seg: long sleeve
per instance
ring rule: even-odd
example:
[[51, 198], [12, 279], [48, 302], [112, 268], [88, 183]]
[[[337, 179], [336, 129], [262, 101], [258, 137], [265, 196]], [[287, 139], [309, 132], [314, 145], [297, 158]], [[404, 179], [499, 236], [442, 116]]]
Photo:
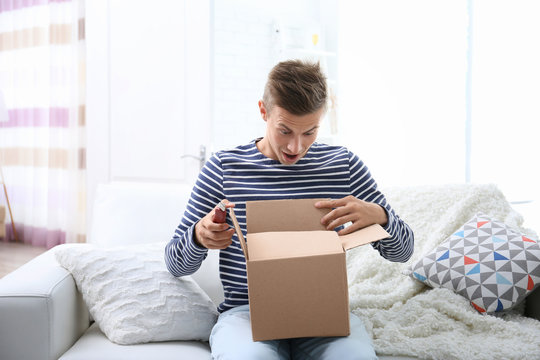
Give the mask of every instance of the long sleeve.
[[195, 241], [194, 236], [195, 227], [196, 223], [213, 209], [219, 201], [226, 197], [223, 192], [223, 173], [220, 160], [217, 155], [213, 155], [207, 162], [200, 173], [193, 189], [185, 211], [180, 223], [176, 229], [172, 239], [166, 246], [165, 251], [165, 262], [169, 272], [175, 276], [183, 276], [193, 274], [200, 266], [202, 262], [207, 256], [208, 249], [200, 247]]
[[414, 235], [411, 229], [394, 211], [388, 203], [383, 193], [378, 190], [376, 182], [372, 177], [366, 165], [355, 155], [349, 152], [350, 180], [351, 194], [359, 199], [380, 205], [387, 212], [388, 221], [384, 228], [390, 235], [390, 237], [371, 244], [385, 259], [395, 262], [406, 262], [412, 256], [414, 249]]

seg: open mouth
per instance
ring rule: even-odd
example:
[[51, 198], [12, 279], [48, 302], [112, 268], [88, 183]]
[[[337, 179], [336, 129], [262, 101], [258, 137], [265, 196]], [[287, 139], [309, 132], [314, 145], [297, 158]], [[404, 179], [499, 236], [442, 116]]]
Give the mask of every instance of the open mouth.
[[283, 153], [285, 159], [289, 162], [293, 162], [297, 160], [298, 159], [298, 155], [297, 154], [293, 155], [285, 153]]

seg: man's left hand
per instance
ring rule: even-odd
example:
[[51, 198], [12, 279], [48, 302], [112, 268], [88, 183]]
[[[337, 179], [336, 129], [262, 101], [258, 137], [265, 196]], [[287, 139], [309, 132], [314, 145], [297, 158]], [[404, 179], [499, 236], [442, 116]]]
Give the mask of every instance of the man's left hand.
[[320, 208], [329, 208], [333, 210], [321, 219], [321, 223], [326, 226], [327, 230], [331, 230], [352, 221], [352, 225], [346, 227], [338, 232], [339, 235], [343, 235], [348, 234], [365, 227], [376, 223], [385, 226], [388, 220], [385, 210], [380, 205], [361, 200], [351, 195], [340, 199], [319, 201], [315, 203], [315, 207]]

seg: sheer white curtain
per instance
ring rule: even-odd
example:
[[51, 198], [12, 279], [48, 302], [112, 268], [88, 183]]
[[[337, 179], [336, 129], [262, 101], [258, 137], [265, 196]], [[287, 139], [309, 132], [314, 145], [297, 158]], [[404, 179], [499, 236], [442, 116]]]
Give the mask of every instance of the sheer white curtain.
[[[40, 0], [18, 1], [0, 0], [0, 89], [4, 95], [9, 115], [7, 121], [0, 122], [0, 162], [3, 168], [15, 224], [19, 239], [34, 245], [50, 247], [65, 242], [85, 241], [85, 151], [84, 132], [85, 128], [84, 87], [84, 3], [78, 0], [66, 1]], [[13, 240], [13, 234], [9, 225], [7, 240]]]

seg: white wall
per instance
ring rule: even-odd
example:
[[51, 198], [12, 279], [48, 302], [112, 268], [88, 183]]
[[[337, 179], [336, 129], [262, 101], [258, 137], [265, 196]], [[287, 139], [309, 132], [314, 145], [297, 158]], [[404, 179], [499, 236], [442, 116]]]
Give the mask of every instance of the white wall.
[[[315, 24], [321, 32], [320, 37], [325, 40], [324, 49], [336, 50], [337, 37], [334, 30], [337, 19], [337, 1], [327, 0], [299, 0], [295, 1], [279, 0], [270, 2], [241, 0], [215, 0], [213, 14], [214, 25], [213, 54], [213, 69], [214, 87], [213, 95], [214, 109], [212, 127], [212, 150], [216, 151], [246, 143], [257, 137], [265, 136], [265, 124], [259, 115], [258, 102], [262, 96], [268, 73], [276, 63], [286, 58], [303, 55], [298, 53], [284, 52], [280, 37], [276, 30], [291, 27], [304, 27]], [[310, 36], [308, 30], [305, 35]]]
[[[540, 176], [540, 147], [538, 143], [540, 132], [540, 45], [540, 2], [528, 0], [512, 1], [497, 1], [475, 0], [473, 10], [474, 18], [473, 22], [472, 123], [472, 164], [471, 179], [476, 182], [493, 182], [499, 184], [509, 198], [516, 201], [533, 200], [540, 202], [540, 189], [538, 185]], [[540, 219], [540, 210], [536, 217]]]
[[540, 37], [540, 2], [533, 0], [510, 1], [506, 0], [474, 0], [472, 10], [473, 14], [472, 95], [473, 105], [471, 110], [472, 120], [471, 179], [476, 182], [488, 182], [498, 184], [510, 201], [523, 202], [513, 206], [525, 217], [525, 225], [540, 232], [540, 188], [537, 184], [540, 177], [540, 149], [538, 142], [540, 131], [540, 109], [538, 105], [540, 97], [540, 48], [538, 44]]
[[[170, 161], [159, 161], [137, 169], [137, 162], [125, 163], [128, 145], [141, 143], [122, 139], [124, 125], [131, 120], [113, 121], [115, 104], [111, 104], [111, 72], [115, 67], [110, 57], [110, 21], [123, 21], [107, 17], [109, 2], [102, 0], [87, 1], [88, 85], [88, 154], [89, 200], [97, 182], [112, 180], [116, 178], [157, 179], [161, 181], [192, 181], [198, 170], [198, 161], [191, 159], [177, 160], [182, 153], [198, 154], [200, 144], [207, 144], [209, 152], [238, 145], [264, 134], [264, 123], [259, 116], [257, 102], [261, 97], [268, 72], [275, 63], [291, 54], [284, 53], [276, 28], [321, 26], [322, 50], [337, 54], [331, 77], [337, 78], [339, 120], [337, 141], [349, 147], [365, 160], [381, 186], [461, 182], [466, 180], [467, 155], [471, 155], [471, 181], [497, 183], [511, 201], [540, 200], [535, 182], [540, 168], [533, 161], [539, 154], [535, 142], [539, 112], [535, 104], [539, 94], [538, 47], [532, 46], [539, 37], [538, 7], [533, 0], [486, 0], [441, 2], [428, 0], [339, 1], [335, 0], [266, 2], [241, 0], [186, 1], [184, 7], [184, 73], [175, 69], [178, 79], [185, 78], [183, 90], [172, 80], [169, 94], [184, 91], [174, 106], [184, 102], [183, 123], [161, 123], [162, 130], [183, 126], [185, 137], [166, 144], [171, 134], [156, 135], [160, 144], [152, 149], [158, 152], [176, 146], [168, 152]], [[466, 154], [466, 125], [468, 110], [472, 124], [472, 153]], [[143, 173], [155, 166], [166, 173], [153, 177]], [[144, 121], [137, 123], [139, 133], [148, 131]], [[468, 17], [468, 4], [474, 4], [472, 22]], [[115, 6], [132, 6], [130, 2], [118, 0]], [[473, 42], [473, 53], [466, 47], [469, 35]], [[181, 174], [181, 168], [174, 168], [176, 164], [185, 164], [187, 173]], [[467, 70], [472, 71], [471, 82], [467, 82]], [[472, 58], [472, 68], [468, 69], [468, 57]], [[473, 106], [467, 107], [468, 95]]]
[[332, 6], [333, 0], [278, 1], [271, 3], [242, 0], [221, 0], [185, 1], [161, 0], [149, 7], [146, 1], [93, 0], [86, 3], [87, 77], [87, 139], [88, 223], [91, 224], [92, 202], [97, 184], [118, 180], [150, 182], [193, 182], [199, 170], [199, 160], [180, 157], [184, 154], [198, 155], [200, 144], [207, 146], [207, 156], [213, 151], [242, 144], [264, 134], [264, 124], [258, 113], [257, 101], [261, 98], [267, 74], [273, 65], [280, 60], [279, 46], [276, 50], [275, 24], [295, 24], [299, 22], [321, 22], [321, 11]]
[[467, 18], [465, 1], [440, 2], [427, 0], [405, 1], [382, 1], [340, 2], [339, 15], [339, 67], [341, 135], [344, 143], [359, 155], [366, 163], [381, 186], [458, 182], [464, 182], [465, 140], [465, 105], [466, 41]]
[[[540, 49], [537, 45], [540, 37], [540, 3], [533, 0], [460, 0], [452, 1], [410, 0], [355, 1], [341, 1], [339, 9], [339, 68], [341, 133], [343, 142], [367, 162], [379, 184], [383, 186], [462, 182], [469, 180], [476, 183], [495, 183], [525, 217], [527, 226], [540, 230], [540, 188], [536, 185], [540, 174], [538, 138], [540, 127], [540, 67]], [[469, 140], [470, 152], [466, 151]]]

